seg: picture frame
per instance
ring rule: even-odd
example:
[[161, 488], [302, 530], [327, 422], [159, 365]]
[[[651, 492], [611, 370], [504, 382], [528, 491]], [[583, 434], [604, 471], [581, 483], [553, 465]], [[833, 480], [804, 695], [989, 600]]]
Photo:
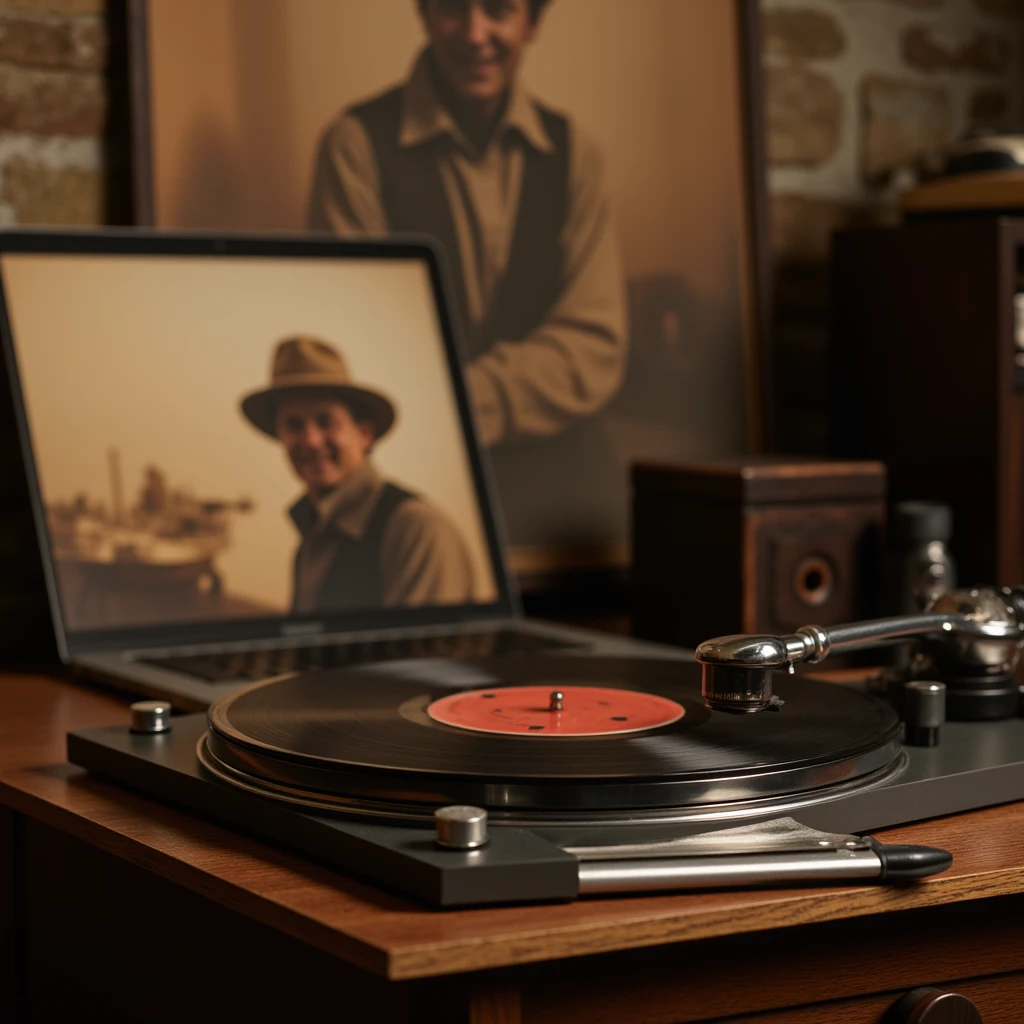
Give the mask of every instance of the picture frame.
[[[630, 365], [615, 401], [616, 429], [640, 408], [691, 408], [685, 431], [701, 443], [673, 443], [673, 424], [658, 422], [653, 411], [617, 449], [614, 522], [603, 537], [600, 522], [581, 514], [578, 525], [562, 514], [546, 533], [531, 516], [525, 531], [507, 496], [524, 488], [503, 484], [500, 463], [495, 470], [509, 525], [512, 567], [526, 593], [576, 586], [588, 591], [595, 579], [624, 581], [629, 569], [629, 465], [634, 461], [671, 461], [771, 451], [774, 437], [771, 339], [772, 278], [766, 176], [761, 17], [758, 0], [688, 0], [669, 9], [665, 0], [582, 0], [553, 0], [525, 66], [532, 87], [554, 95], [552, 105], [567, 109], [607, 73], [619, 86], [628, 81], [626, 64], [641, 78], [643, 63], [654, 63], [668, 82], [661, 95], [649, 75], [636, 95], [655, 104], [662, 121], [646, 137], [670, 155], [653, 181], [630, 183], [625, 165], [658, 166], [637, 146], [607, 144], [630, 118], [612, 109], [618, 128], [604, 131], [604, 156], [620, 207], [617, 224], [626, 236], [624, 262], [629, 288]], [[317, 132], [334, 112], [402, 77], [416, 23], [416, 0], [387, 0], [381, 5], [363, 5], [354, 0], [281, 0], [129, 0], [128, 19], [135, 222], [160, 229], [306, 231], [296, 190], [309, 190], [298, 167], [312, 165]], [[716, 250], [708, 262], [731, 263], [720, 279], [689, 287], [682, 267], [698, 265], [692, 253], [667, 270], [637, 254], [675, 244], [654, 207], [645, 216], [649, 226], [631, 221], [630, 198], [646, 192], [676, 198], [693, 213], [703, 206], [723, 211], [722, 222], [703, 225], [703, 243], [681, 242]], [[717, 130], [733, 134], [728, 167], [704, 168], [701, 188], [717, 178], [728, 179], [733, 191], [708, 197], [675, 186], [671, 159], [698, 164], [700, 148], [719, 145], [709, 134]], [[687, 317], [706, 318], [700, 359], [674, 355], [679, 373], [661, 373], [644, 340], [643, 324], [687, 334]], [[568, 62], [545, 52], [578, 31], [585, 15], [597, 55]], [[679, 67], [699, 63], [719, 90], [719, 119], [701, 111], [708, 100]], [[372, 30], [390, 32], [395, 52], [386, 60], [359, 57]], [[336, 89], [316, 114], [307, 112], [316, 93], [342, 64], [350, 84]], [[633, 27], [630, 50], [615, 64], [614, 36], [623, 37], [627, 9], [645, 13]], [[714, 25], [713, 39], [690, 38], [684, 30], [686, 14]], [[276, 146], [255, 137], [276, 125], [289, 124], [291, 144]], [[601, 135], [600, 102], [588, 111], [590, 132]], [[311, 52], [316, 35], [330, 35], [332, 47]], [[704, 424], [727, 407], [736, 422]], [[715, 291], [718, 314], [701, 308], [702, 298]], [[713, 351], [715, 332], [728, 339], [729, 351]], [[698, 111], [692, 146], [683, 136]], [[607, 110], [614, 99], [612, 87], [600, 91]], [[196, 21], [188, 8], [198, 3], [206, 13]], [[317, 18], [332, 31], [315, 32]], [[659, 237], [646, 246], [645, 231]], [[658, 50], [647, 62], [644, 47]]]

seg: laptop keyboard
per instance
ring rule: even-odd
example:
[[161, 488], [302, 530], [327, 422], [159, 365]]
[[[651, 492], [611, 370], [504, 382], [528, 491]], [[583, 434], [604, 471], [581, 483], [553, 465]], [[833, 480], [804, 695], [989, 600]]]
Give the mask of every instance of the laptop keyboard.
[[255, 681], [290, 672], [349, 667], [380, 661], [419, 657], [471, 658], [579, 648], [587, 645], [511, 629], [491, 631], [372, 640], [248, 651], [221, 652], [139, 659], [140, 663], [181, 672], [210, 683], [233, 681]]

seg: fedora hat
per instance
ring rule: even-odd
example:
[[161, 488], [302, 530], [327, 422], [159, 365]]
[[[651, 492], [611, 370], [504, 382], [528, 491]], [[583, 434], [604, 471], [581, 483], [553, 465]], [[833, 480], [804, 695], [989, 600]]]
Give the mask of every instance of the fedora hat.
[[296, 336], [280, 341], [273, 355], [270, 386], [249, 394], [242, 399], [241, 412], [257, 429], [276, 438], [276, 408], [280, 399], [305, 395], [332, 397], [352, 404], [360, 419], [367, 419], [373, 424], [375, 439], [380, 439], [393, 425], [395, 418], [394, 404], [380, 392], [354, 383], [344, 357], [328, 343], [311, 336]]

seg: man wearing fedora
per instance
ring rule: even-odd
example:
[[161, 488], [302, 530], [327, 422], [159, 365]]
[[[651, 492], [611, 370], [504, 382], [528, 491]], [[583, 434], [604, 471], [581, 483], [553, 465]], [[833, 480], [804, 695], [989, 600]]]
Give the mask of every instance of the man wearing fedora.
[[341, 354], [319, 338], [301, 336], [281, 340], [274, 353], [270, 386], [247, 395], [241, 402], [242, 413], [254, 427], [281, 443], [296, 474], [308, 490], [289, 511], [301, 538], [294, 565], [293, 611], [297, 614], [401, 606], [471, 603], [473, 599], [472, 569], [466, 545], [455, 526], [436, 508], [408, 490], [379, 476], [369, 456], [372, 447], [394, 427], [395, 407], [382, 392], [355, 383]]

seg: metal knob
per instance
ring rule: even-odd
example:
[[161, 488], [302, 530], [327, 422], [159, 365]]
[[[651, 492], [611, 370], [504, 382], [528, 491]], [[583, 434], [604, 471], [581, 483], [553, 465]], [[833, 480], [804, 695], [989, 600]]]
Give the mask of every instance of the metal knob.
[[903, 701], [903, 715], [905, 723], [905, 743], [915, 746], [936, 746], [939, 742], [941, 728], [946, 719], [946, 686], [943, 682], [916, 680], [904, 684]]
[[967, 997], [957, 993], [945, 992], [935, 988], [923, 987], [909, 992], [891, 1008], [884, 1018], [885, 1024], [983, 1024], [982, 1016], [973, 1002]]
[[166, 732], [171, 729], [171, 706], [169, 702], [154, 700], [135, 702], [130, 706], [131, 714], [131, 723], [130, 727], [132, 732], [148, 734], [157, 734]]
[[435, 813], [436, 835], [436, 843], [444, 848], [458, 850], [470, 850], [478, 848], [487, 843], [487, 811], [481, 808], [465, 805], [450, 805], [438, 809]]

